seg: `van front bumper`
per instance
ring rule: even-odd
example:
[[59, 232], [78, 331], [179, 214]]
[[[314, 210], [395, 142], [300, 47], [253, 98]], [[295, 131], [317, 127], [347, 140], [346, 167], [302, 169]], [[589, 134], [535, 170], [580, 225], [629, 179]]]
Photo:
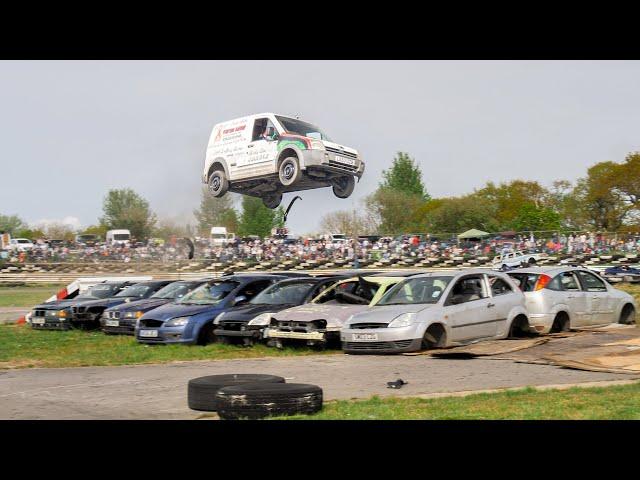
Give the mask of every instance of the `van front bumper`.
[[354, 160], [354, 164], [352, 165], [346, 163], [338, 162], [334, 153], [321, 150], [305, 150], [303, 153], [303, 168], [307, 168], [311, 167], [311, 169], [341, 174], [348, 174], [356, 176], [359, 179], [363, 174], [365, 165], [360, 158]]

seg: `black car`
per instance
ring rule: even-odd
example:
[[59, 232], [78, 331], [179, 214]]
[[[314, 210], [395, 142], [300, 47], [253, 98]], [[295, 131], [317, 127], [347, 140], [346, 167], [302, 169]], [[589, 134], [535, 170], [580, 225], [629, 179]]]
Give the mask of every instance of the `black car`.
[[350, 277], [343, 275], [317, 277], [295, 278], [283, 280], [265, 289], [246, 304], [226, 311], [217, 316], [214, 322], [214, 334], [217, 342], [226, 343], [242, 343], [246, 345], [251, 345], [263, 338], [263, 332], [270, 322], [270, 314], [289, 308], [307, 303], [315, 297], [338, 281]]
[[31, 324], [32, 328], [43, 330], [67, 330], [72, 328], [71, 320], [71, 308], [77, 303], [81, 303], [92, 300], [97, 300], [111, 297], [115, 295], [123, 289], [135, 283], [130, 281], [106, 281], [97, 284], [90, 288], [84, 293], [71, 298], [59, 300], [38, 305], [32, 309]]
[[76, 328], [87, 329], [100, 328], [100, 319], [105, 309], [128, 302], [148, 298], [156, 292], [170, 283], [170, 279], [162, 281], [153, 281], [139, 282], [130, 285], [110, 297], [92, 300], [88, 300], [74, 303], [71, 307], [70, 317], [71, 325]]
[[207, 282], [209, 280], [203, 279], [202, 280], [184, 281], [177, 281], [170, 283], [156, 292], [148, 298], [123, 303], [106, 309], [100, 318], [100, 322], [103, 332], [110, 334], [123, 334], [134, 335], [136, 322], [143, 314], [156, 308], [179, 299], [194, 289]]

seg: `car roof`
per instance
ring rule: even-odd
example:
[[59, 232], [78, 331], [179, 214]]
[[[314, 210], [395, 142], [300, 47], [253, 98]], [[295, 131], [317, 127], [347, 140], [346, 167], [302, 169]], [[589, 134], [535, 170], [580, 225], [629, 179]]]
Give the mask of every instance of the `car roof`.
[[568, 271], [587, 270], [591, 272], [594, 271], [582, 266], [574, 266], [567, 265], [563, 266], [551, 266], [531, 267], [519, 268], [507, 271], [507, 274], [513, 273], [517, 273], [554, 274], [554, 275], [560, 273], [564, 271]]

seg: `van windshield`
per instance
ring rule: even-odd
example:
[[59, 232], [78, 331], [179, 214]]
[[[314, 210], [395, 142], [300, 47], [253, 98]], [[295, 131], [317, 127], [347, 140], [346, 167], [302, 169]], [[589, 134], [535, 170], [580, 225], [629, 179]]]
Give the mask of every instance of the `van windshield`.
[[129, 240], [130, 237], [129, 234], [114, 234], [113, 236], [114, 240], [120, 241], [125, 240]]
[[334, 141], [316, 126], [300, 120], [279, 116], [275, 116], [287, 132], [320, 140], [326, 140], [332, 142]]

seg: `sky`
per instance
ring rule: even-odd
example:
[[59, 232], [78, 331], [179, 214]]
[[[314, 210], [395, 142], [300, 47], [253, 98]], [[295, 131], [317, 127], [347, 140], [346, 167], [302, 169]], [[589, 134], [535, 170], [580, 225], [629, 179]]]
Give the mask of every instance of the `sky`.
[[[294, 234], [317, 232], [323, 215], [335, 210], [359, 208], [361, 200], [376, 189], [383, 169], [389, 168], [397, 150], [407, 152], [420, 164], [426, 189], [434, 197], [468, 194], [488, 181], [535, 180], [547, 186], [557, 179], [577, 180], [592, 165], [601, 161], [622, 161], [628, 153], [640, 150], [640, 61], [344, 61], [0, 61], [0, 214], [15, 214], [31, 223], [63, 221], [77, 228], [97, 223], [108, 189], [130, 187], [147, 199], [158, 216], [182, 223], [195, 223], [191, 212], [199, 205], [205, 150], [213, 124], [252, 113], [273, 112], [296, 116], [319, 126], [338, 143], [359, 149], [366, 163], [366, 172], [349, 199], [337, 199], [329, 188], [305, 191], [289, 213], [288, 226]], [[297, 194], [284, 194], [284, 207]]]

